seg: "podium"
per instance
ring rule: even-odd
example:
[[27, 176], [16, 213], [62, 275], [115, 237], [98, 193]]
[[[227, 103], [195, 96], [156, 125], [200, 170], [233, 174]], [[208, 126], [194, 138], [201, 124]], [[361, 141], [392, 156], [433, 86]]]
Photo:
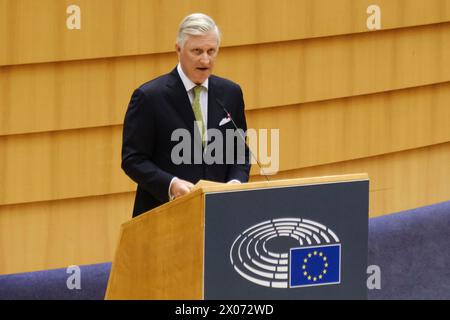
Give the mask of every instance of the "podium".
[[219, 299], [367, 299], [368, 204], [369, 182], [367, 174], [348, 175], [307, 178], [238, 184], [222, 184], [200, 181], [190, 193], [130, 220], [122, 225], [106, 293], [106, 299], [172, 299], [176, 300]]

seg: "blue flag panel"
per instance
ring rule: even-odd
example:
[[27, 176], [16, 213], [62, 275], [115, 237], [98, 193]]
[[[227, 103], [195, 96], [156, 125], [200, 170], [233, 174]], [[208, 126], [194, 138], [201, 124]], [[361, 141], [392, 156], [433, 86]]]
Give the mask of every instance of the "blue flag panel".
[[290, 254], [290, 287], [308, 286], [332, 284], [340, 283], [340, 256], [341, 244], [336, 244], [334, 245], [330, 245], [295, 248], [291, 249]]

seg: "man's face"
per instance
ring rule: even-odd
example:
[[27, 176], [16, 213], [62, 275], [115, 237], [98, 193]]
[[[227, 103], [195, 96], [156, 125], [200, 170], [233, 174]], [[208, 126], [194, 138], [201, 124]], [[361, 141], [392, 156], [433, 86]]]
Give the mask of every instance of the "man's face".
[[218, 43], [217, 38], [214, 32], [211, 32], [204, 35], [194, 36], [188, 36], [186, 42], [182, 48], [176, 45], [176, 49], [181, 66], [183, 71], [190, 80], [196, 84], [199, 85], [205, 81], [211, 74], [218, 51]]

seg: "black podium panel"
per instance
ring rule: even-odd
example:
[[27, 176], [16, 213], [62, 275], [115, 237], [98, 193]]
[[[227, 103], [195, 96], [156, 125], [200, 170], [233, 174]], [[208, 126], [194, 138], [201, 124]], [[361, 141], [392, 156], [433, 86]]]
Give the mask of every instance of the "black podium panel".
[[368, 239], [368, 203], [369, 181], [353, 181], [315, 185], [295, 186], [232, 192], [211, 193], [205, 194], [205, 250], [204, 273], [204, 299], [367, 299], [366, 278]]

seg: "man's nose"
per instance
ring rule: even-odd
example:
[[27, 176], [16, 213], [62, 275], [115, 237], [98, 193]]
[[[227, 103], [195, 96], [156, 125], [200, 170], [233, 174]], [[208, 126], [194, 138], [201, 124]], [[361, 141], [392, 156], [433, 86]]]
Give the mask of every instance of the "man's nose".
[[207, 52], [205, 52], [201, 54], [200, 58], [200, 62], [205, 64], [209, 64], [209, 63], [211, 59]]

